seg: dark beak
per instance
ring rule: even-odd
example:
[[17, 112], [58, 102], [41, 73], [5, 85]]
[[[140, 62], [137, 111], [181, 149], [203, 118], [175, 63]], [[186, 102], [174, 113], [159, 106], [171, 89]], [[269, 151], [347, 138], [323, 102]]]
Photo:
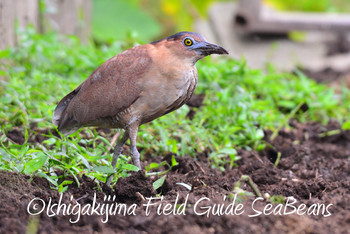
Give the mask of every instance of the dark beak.
[[192, 49], [195, 51], [200, 54], [205, 56], [213, 54], [229, 54], [225, 48], [224, 50], [224, 48], [214, 44], [206, 42], [202, 42], [198, 44]]

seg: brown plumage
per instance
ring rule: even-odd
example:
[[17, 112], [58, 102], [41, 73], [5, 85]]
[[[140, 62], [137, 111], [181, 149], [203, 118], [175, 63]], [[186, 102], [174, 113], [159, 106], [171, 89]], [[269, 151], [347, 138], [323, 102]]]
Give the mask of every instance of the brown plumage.
[[[109, 118], [113, 117], [126, 109], [139, 97], [141, 90], [136, 84], [136, 80], [141, 77], [150, 67], [152, 61], [145, 48], [134, 47], [108, 60], [99, 67], [78, 87], [62, 99], [57, 106], [54, 115], [53, 121], [58, 127], [61, 132], [65, 134], [69, 134], [75, 131], [83, 125], [106, 125], [106, 127], [112, 127]], [[94, 122], [102, 120], [100, 124]]]
[[194, 92], [197, 82], [197, 72], [195, 64], [199, 59], [211, 54], [227, 54], [226, 50], [221, 47], [207, 42], [200, 34], [189, 32], [181, 32], [167, 38], [149, 44], [136, 46], [117, 55], [108, 60], [99, 67], [78, 87], [61, 100], [54, 111], [53, 122], [63, 134], [69, 134], [84, 126], [95, 126], [107, 128], [119, 128], [126, 129], [123, 137], [118, 140], [113, 156], [113, 169], [115, 167], [118, 157], [126, 140], [130, 138], [132, 156], [135, 165], [140, 168], [139, 154], [136, 147], [136, 137], [139, 126], [174, 110], [180, 107], [188, 101]]

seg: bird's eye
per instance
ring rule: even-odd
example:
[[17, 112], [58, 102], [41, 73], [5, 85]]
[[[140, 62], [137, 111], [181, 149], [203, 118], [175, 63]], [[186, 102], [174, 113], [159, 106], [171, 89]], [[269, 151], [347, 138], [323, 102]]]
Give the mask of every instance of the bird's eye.
[[193, 43], [193, 41], [191, 39], [187, 38], [184, 40], [184, 44], [187, 46], [191, 46]]

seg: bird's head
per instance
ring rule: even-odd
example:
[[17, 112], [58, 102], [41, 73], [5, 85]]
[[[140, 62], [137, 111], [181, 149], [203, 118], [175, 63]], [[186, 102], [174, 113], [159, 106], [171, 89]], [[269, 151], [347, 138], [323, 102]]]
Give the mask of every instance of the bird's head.
[[180, 32], [173, 35], [158, 41], [153, 42], [150, 44], [159, 45], [163, 45], [170, 50], [174, 54], [179, 57], [184, 59], [188, 59], [194, 64], [200, 59], [206, 56], [213, 54], [229, 54], [224, 48], [212, 43], [210, 43], [201, 35], [197, 33], [191, 32]]

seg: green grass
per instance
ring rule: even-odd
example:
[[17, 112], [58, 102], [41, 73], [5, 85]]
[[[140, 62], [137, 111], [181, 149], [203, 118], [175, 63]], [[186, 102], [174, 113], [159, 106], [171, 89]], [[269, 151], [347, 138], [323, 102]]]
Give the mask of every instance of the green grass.
[[[97, 47], [93, 45], [83, 45], [74, 37], [62, 37], [55, 34], [39, 35], [30, 30], [24, 36], [19, 47], [0, 52], [0, 57], [7, 60], [5, 69], [0, 72], [5, 78], [0, 87], [0, 120], [1, 124], [0, 137], [0, 169], [14, 171], [32, 175], [39, 175], [48, 179], [54, 188], [64, 191], [69, 183], [65, 178], [70, 175], [75, 178], [79, 173], [104, 181], [107, 174], [112, 172], [111, 166], [110, 141], [114, 132], [106, 135], [98, 134], [95, 129], [83, 129], [66, 138], [55, 137], [56, 130], [51, 121], [54, 108], [60, 99], [83, 81], [102, 63], [109, 58], [132, 45], [133, 43], [116, 42], [108, 47]], [[223, 168], [228, 163], [232, 166], [239, 157], [236, 150], [240, 148], [261, 150], [267, 145], [263, 140], [265, 128], [276, 132], [283, 126], [288, 127], [288, 120], [294, 118], [301, 122], [312, 121], [327, 123], [331, 118], [339, 121], [345, 129], [350, 128], [350, 91], [344, 87], [342, 94], [335, 94], [332, 89], [316, 83], [302, 74], [283, 74], [275, 72], [272, 68], [267, 72], [248, 68], [244, 60], [238, 61], [227, 59], [213, 61], [209, 58], [198, 62], [199, 82], [196, 92], [206, 94], [204, 105], [199, 108], [193, 120], [186, 118], [189, 108], [184, 106], [178, 110], [141, 127], [138, 136], [138, 146], [141, 154], [164, 155], [170, 152], [179, 156], [186, 155], [195, 156], [196, 152], [200, 152], [207, 149], [211, 152], [209, 157], [213, 167]], [[117, 176], [128, 176], [128, 171], [136, 169], [130, 163], [130, 157], [122, 155], [117, 165]], [[27, 141], [22, 145], [15, 144], [5, 134], [14, 129], [23, 132]], [[49, 138], [40, 144], [32, 142], [30, 135], [42, 134]]]

